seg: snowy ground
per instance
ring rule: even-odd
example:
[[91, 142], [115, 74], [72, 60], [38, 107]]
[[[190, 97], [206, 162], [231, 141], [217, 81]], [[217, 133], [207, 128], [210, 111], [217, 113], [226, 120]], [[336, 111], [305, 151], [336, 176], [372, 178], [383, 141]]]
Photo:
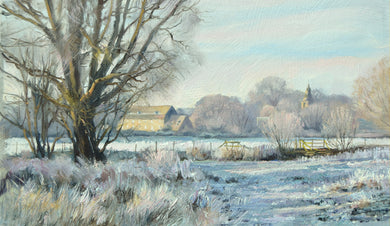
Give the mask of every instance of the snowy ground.
[[389, 173], [390, 165], [388, 148], [382, 149], [377, 149], [353, 153], [345, 153], [341, 155], [289, 161], [235, 162], [195, 162], [192, 167], [201, 169], [210, 180], [203, 185], [203, 191], [208, 199], [215, 207], [228, 216], [225, 223], [230, 224], [266, 224], [277, 225], [350, 224], [358, 222], [365, 222], [369, 225], [389, 225], [390, 214]]
[[[225, 216], [224, 224], [251, 225], [257, 224], [274, 225], [319, 225], [350, 224], [358, 222], [362, 222], [368, 225], [389, 225], [390, 192], [389, 179], [390, 162], [389, 157], [389, 147], [350, 153], [343, 153], [336, 156], [317, 157], [288, 161], [241, 161], [233, 162], [211, 161], [193, 162], [191, 166], [193, 171], [201, 171], [207, 176], [200, 181], [194, 182], [194, 186], [204, 198], [198, 200], [200, 206], [203, 202], [207, 202], [216, 210]], [[146, 149], [154, 150], [157, 143], [159, 149], [183, 151], [194, 146], [214, 150], [226, 139], [201, 139], [189, 137], [137, 137], [132, 140], [121, 139], [111, 145], [109, 151], [142, 151]], [[11, 154], [29, 151], [26, 141], [21, 138], [11, 138], [6, 141], [6, 153]], [[354, 145], [389, 145], [389, 139], [354, 139]], [[265, 138], [243, 138], [238, 140], [248, 147], [254, 147], [269, 143]], [[56, 151], [67, 150], [72, 146], [67, 141], [58, 143]]]

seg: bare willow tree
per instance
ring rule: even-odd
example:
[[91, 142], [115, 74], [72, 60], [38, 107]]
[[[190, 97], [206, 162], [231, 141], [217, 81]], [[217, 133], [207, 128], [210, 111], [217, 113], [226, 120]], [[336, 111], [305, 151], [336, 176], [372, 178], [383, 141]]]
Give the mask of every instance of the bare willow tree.
[[262, 131], [265, 136], [277, 145], [278, 149], [282, 154], [286, 154], [291, 149], [292, 143], [300, 134], [302, 129], [302, 124], [301, 120], [297, 115], [293, 113], [281, 112], [274, 112], [262, 125]]
[[[28, 42], [37, 48], [41, 47], [42, 53], [41, 57], [48, 60], [57, 61], [60, 68], [56, 73], [41, 70], [32, 65], [23, 69], [32, 77], [46, 77], [60, 95], [54, 97], [42, 90], [42, 94], [53, 104], [60, 108], [64, 114], [59, 114], [60, 120], [73, 144], [75, 160], [79, 155], [91, 161], [98, 160], [105, 160], [104, 151], [109, 143], [113, 142], [118, 136], [117, 126], [113, 124], [121, 114], [120, 110], [125, 109], [146, 92], [155, 88], [163, 87], [175, 77], [183, 59], [183, 54], [189, 53], [190, 48], [185, 40], [194, 24], [199, 21], [194, 2], [187, 0], [153, 0], [149, 1], [123, 0], [98, 0], [94, 1], [80, 0], [44, 0], [40, 1], [18, 0], [9, 0], [1, 4], [1, 8], [21, 22], [31, 25], [35, 28], [28, 31], [36, 34], [33, 42], [24, 40], [24, 36], [19, 34], [15, 35], [16, 45]], [[1, 52], [7, 59], [7, 63], [17, 66], [23, 65], [21, 54], [15, 54], [14, 47], [2, 46]]]
[[326, 118], [325, 122], [324, 122], [322, 131], [326, 138], [328, 138], [328, 143], [334, 148], [342, 150], [346, 150], [351, 147], [353, 143], [352, 143], [359, 125], [355, 115], [349, 107], [346, 105], [344, 106], [340, 106], [334, 107]]
[[390, 135], [390, 75], [389, 56], [381, 60], [368, 76], [363, 76], [358, 78], [355, 82], [354, 97], [357, 107], [359, 114], [364, 118], [375, 123], [378, 127], [385, 129]]
[[30, 149], [33, 153], [35, 157], [41, 158], [46, 157], [50, 158], [54, 150], [56, 143], [62, 136], [59, 132], [52, 142], [49, 139], [49, 129], [53, 126], [57, 119], [58, 108], [42, 95], [42, 92], [49, 93], [53, 96], [52, 86], [47, 78], [43, 76], [39, 77], [29, 77], [23, 68], [30, 64], [41, 65], [41, 71], [49, 71], [54, 69], [53, 65], [49, 65], [45, 63], [41, 64], [33, 60], [28, 51], [26, 51], [26, 55], [29, 58], [23, 58], [23, 67], [18, 68], [20, 73], [16, 74], [6, 74], [6, 77], [14, 83], [17, 83], [17, 87], [21, 88], [20, 92], [9, 93], [5, 93], [6, 100], [3, 108], [0, 114], [9, 123], [22, 131], [25, 139], [27, 140]]

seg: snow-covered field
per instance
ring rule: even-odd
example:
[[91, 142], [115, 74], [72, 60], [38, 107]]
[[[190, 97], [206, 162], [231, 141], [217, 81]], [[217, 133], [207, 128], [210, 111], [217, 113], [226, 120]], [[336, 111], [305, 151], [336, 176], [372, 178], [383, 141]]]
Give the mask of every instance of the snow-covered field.
[[213, 203], [214, 207], [228, 216], [225, 223], [229, 224], [302, 225], [316, 225], [320, 224], [329, 225], [350, 224], [358, 222], [369, 222], [368, 225], [389, 225], [390, 192], [389, 179], [390, 162], [389, 157], [389, 148], [376, 148], [374, 149], [352, 153], [343, 153], [336, 156], [331, 156], [311, 158], [306, 158], [290, 161], [230, 162], [195, 162], [192, 167], [201, 169], [210, 180], [203, 184], [203, 192], [208, 201]]
[[[270, 144], [266, 138], [218, 138], [208, 139], [192, 137], [180, 137], [176, 136], [164, 137], [163, 136], [157, 137], [152, 136], [148, 137], [139, 136], [137, 137], [131, 137], [127, 139], [123, 138], [120, 138], [109, 146], [107, 151], [142, 151], [146, 149], [155, 150], [157, 143], [157, 148], [160, 150], [167, 150], [184, 151], [189, 148], [195, 147], [207, 150], [215, 150], [226, 140], [232, 140], [239, 141], [244, 145], [248, 147], [257, 147], [266, 144]], [[5, 141], [6, 145], [5, 154], [13, 154], [25, 151], [29, 151], [29, 147], [27, 141], [23, 138], [10, 138]], [[372, 138], [366, 139], [362, 138], [358, 138], [353, 141], [354, 145], [390, 145], [390, 138]], [[72, 146], [69, 140], [63, 139], [58, 142], [56, 146], [55, 151], [69, 150]]]
[[[191, 163], [191, 172], [199, 172], [200, 179], [193, 180], [191, 187], [197, 190], [195, 202], [200, 206], [206, 207], [211, 206], [212, 210], [221, 213], [223, 223], [238, 225], [319, 225], [352, 224], [356, 222], [367, 222], [367, 225], [389, 225], [390, 192], [389, 177], [390, 166], [389, 139], [354, 139], [354, 145], [387, 145], [387, 147], [378, 147], [352, 153], [346, 152], [333, 156], [326, 156], [300, 159], [288, 161], [196, 161]], [[189, 137], [136, 137], [131, 140], [121, 139], [111, 145], [108, 151], [142, 151], [146, 149], [154, 150], [156, 146], [160, 150], [167, 150], [184, 151], [189, 148], [196, 147], [205, 149], [214, 150], [227, 139], [201, 139]], [[29, 151], [26, 141], [21, 138], [6, 139], [6, 154], [12, 154]], [[265, 138], [242, 138], [237, 140], [249, 147], [256, 147], [269, 143]], [[67, 142], [59, 142], [55, 151], [68, 150], [72, 145]]]

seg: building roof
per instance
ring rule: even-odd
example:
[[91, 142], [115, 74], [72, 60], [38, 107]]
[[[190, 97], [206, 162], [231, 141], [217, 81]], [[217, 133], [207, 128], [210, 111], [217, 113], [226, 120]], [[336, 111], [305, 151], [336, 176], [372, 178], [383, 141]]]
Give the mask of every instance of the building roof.
[[173, 115], [170, 120], [169, 122], [171, 126], [172, 131], [179, 131], [180, 129], [183, 124], [183, 123], [188, 116], [184, 115]]
[[169, 105], [163, 105], [159, 106], [132, 106], [130, 109], [129, 113], [136, 113], [140, 112], [143, 114], [154, 114], [157, 112], [159, 112], [159, 114], [163, 114], [165, 115], [171, 109], [169, 108], [173, 108], [173, 106]]
[[125, 118], [130, 119], [128, 118], [135, 119], [164, 119], [165, 116], [172, 108], [175, 114], [176, 112], [172, 105], [163, 105], [161, 106], [132, 106], [129, 111], [126, 115]]

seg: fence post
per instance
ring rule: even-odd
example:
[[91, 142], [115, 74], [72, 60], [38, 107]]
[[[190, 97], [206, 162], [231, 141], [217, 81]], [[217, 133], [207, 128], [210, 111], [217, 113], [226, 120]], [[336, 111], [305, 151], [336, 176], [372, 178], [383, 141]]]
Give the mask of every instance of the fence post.
[[155, 151], [157, 154], [157, 141], [155, 141]]
[[16, 149], [15, 153], [17, 156], [18, 147], [18, 143], [16, 143]]
[[210, 151], [212, 151], [212, 143], [210, 141]]
[[173, 153], [175, 150], [175, 141], [173, 141]]
[[135, 145], [135, 152], [137, 152], [137, 142]]

